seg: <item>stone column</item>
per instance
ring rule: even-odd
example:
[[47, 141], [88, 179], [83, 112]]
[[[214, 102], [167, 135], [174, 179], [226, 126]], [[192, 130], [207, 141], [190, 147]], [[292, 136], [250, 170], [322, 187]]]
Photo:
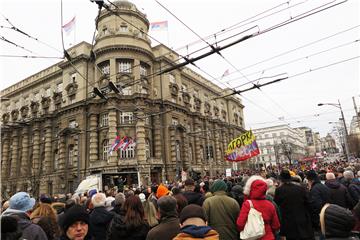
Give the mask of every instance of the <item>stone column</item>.
[[39, 167], [40, 167], [40, 131], [39, 126], [36, 122], [33, 129], [33, 155], [32, 170], [34, 175], [38, 175], [39, 171], [40, 171]]
[[4, 178], [9, 176], [9, 165], [10, 165], [9, 161], [9, 157], [10, 149], [9, 151], [10, 143], [10, 138], [9, 133], [5, 133], [3, 138], [2, 141], [2, 149], [1, 156], [2, 160], [1, 177]]
[[163, 161], [164, 157], [162, 155], [162, 147], [164, 147], [161, 143], [161, 135], [162, 128], [160, 119], [160, 115], [158, 115], [154, 117], [154, 122], [153, 127], [155, 128], [154, 132], [155, 136], [154, 135], [153, 143], [155, 147], [153, 148], [155, 149], [154, 156], [156, 158], [161, 158]]
[[189, 141], [188, 134], [186, 132], [182, 132], [183, 147], [182, 152], [182, 156], [183, 166], [184, 166], [188, 167], [190, 163], [189, 158], [189, 152], [190, 150], [189, 145]]
[[219, 133], [220, 132], [216, 131], [214, 133], [215, 144], [214, 145], [215, 150], [214, 148], [215, 157], [214, 155], [215, 159], [214, 164], [216, 168], [217, 168], [220, 162], [223, 161], [223, 156], [221, 156], [221, 153], [219, 149], [221, 145], [219, 141]]
[[67, 150], [66, 141], [66, 137], [65, 135], [61, 135], [59, 140], [58, 155], [59, 153], [58, 169], [60, 170], [64, 170], [65, 168], [66, 156]]
[[11, 155], [11, 164], [10, 177], [18, 177], [17, 172], [18, 164], [18, 160], [19, 154], [18, 156], [19, 147], [18, 130], [16, 129], [14, 129], [12, 133]]
[[[110, 110], [108, 114], [109, 120], [109, 127], [108, 134], [109, 148], [110, 146], [116, 137], [117, 133], [117, 123], [116, 110]], [[113, 165], [117, 163], [118, 159], [117, 159], [118, 157], [116, 153], [112, 155], [108, 155], [108, 158], [107, 163]]]
[[111, 80], [114, 84], [116, 81], [116, 60], [115, 58], [111, 58], [110, 61], [110, 82]]
[[170, 153], [171, 159], [170, 163], [172, 164], [176, 163], [176, 156], [175, 135], [176, 130], [175, 127], [171, 127], [169, 128], [170, 132]]
[[[146, 156], [145, 149], [146, 151], [145, 140], [145, 123], [144, 119], [137, 119], [136, 126], [136, 152], [137, 166], [139, 173], [140, 177], [140, 181], [142, 185], [148, 185], [148, 182], [145, 182], [145, 178], [144, 177], [149, 171], [149, 166], [145, 166], [146, 164]], [[139, 115], [143, 115], [144, 113], [139, 111]]]
[[44, 151], [45, 151], [44, 167], [45, 171], [43, 172], [46, 174], [50, 174], [52, 171], [51, 165], [52, 153], [52, 144], [51, 142], [52, 138], [52, 134], [51, 123], [52, 122], [48, 121], [45, 126], [45, 147]]
[[20, 176], [25, 177], [29, 175], [28, 168], [29, 170], [29, 160], [30, 162], [29, 155], [29, 135], [29, 129], [26, 127], [24, 127], [22, 131], [22, 158], [20, 170]]
[[91, 114], [90, 117], [90, 132], [89, 145], [90, 143], [89, 149], [90, 155], [89, 153], [90, 167], [97, 161], [99, 160], [98, 149], [98, 133], [97, 129], [98, 123], [98, 119], [96, 114]]

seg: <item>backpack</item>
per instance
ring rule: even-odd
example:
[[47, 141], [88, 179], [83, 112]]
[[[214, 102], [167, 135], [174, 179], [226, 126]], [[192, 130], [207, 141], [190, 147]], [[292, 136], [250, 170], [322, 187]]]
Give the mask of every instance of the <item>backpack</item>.
[[240, 233], [240, 238], [243, 240], [251, 240], [258, 239], [264, 236], [265, 234], [265, 229], [264, 222], [262, 217], [262, 213], [258, 211], [254, 208], [251, 200], [248, 200], [250, 204], [250, 209], [248, 214], [247, 221], [244, 228]]

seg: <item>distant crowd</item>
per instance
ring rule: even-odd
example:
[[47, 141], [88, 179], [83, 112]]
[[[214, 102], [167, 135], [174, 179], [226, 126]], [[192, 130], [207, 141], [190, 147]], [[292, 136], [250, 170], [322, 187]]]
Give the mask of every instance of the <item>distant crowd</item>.
[[[182, 182], [154, 184], [148, 187], [130, 188], [126, 186], [120, 186], [117, 191], [100, 192], [96, 189], [91, 189], [84, 193], [52, 196], [41, 194], [37, 200], [25, 192], [19, 192], [2, 201], [1, 210], [1, 239], [54, 240], [66, 239], [76, 240], [89, 239], [93, 240], [114, 239], [149, 240], [214, 239], [231, 240], [246, 239], [279, 240], [344, 239], [358, 239], [360, 228], [360, 165], [356, 162], [351, 163], [338, 161], [331, 163], [319, 163], [305, 166], [281, 166], [262, 168], [258, 170], [247, 169], [236, 172], [235, 177], [218, 176], [215, 180], [208, 177], [193, 180], [189, 178]], [[251, 227], [257, 217], [261, 224]], [[261, 232], [255, 238], [255, 232]]]

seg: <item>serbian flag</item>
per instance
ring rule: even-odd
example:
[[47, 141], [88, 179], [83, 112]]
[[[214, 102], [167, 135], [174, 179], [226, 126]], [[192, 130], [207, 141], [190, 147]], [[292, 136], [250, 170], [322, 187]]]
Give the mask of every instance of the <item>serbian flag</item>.
[[122, 149], [124, 151], [125, 150], [124, 147], [127, 146], [130, 140], [131, 139], [125, 136], [121, 144], [120, 145], [120, 149]]
[[229, 75], [230, 71], [229, 73], [229, 69], [227, 69], [223, 74], [221, 77], [222, 78], [228, 75]]
[[117, 136], [114, 141], [114, 142], [110, 148], [108, 152], [111, 156], [112, 154], [112, 152], [117, 150], [119, 146], [120, 142], [120, 138], [121, 137]]
[[69, 35], [75, 27], [76, 20], [76, 16], [74, 16], [70, 21], [63, 26], [62, 27], [66, 34]]
[[129, 138], [128, 139], [128, 140], [126, 144], [124, 145], [122, 149], [125, 151], [129, 145], [133, 143], [133, 141], [131, 137]]
[[167, 30], [168, 26], [168, 21], [161, 21], [159, 22], [154, 22], [150, 24], [150, 28], [152, 31], [161, 30]]

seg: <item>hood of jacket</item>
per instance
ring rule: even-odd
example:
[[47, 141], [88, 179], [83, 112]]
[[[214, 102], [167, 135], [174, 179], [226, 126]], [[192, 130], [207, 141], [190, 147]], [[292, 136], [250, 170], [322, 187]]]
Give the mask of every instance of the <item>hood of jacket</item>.
[[25, 229], [27, 227], [32, 224], [32, 223], [29, 217], [25, 212], [13, 209], [8, 209], [0, 216], [11, 216], [17, 219], [18, 220], [18, 224], [21, 229]]
[[330, 180], [326, 180], [325, 183], [326, 186], [332, 189], [336, 189], [340, 188], [340, 181], [339, 183], [336, 179], [332, 179]]
[[265, 179], [263, 177], [256, 175], [254, 175], [249, 178], [248, 179], [245, 184], [244, 188], [243, 193], [248, 196], [250, 195], [251, 186], [254, 181], [257, 180], [263, 180], [265, 183]]
[[184, 233], [186, 233], [194, 237], [195, 238], [204, 238], [209, 231], [213, 229], [212, 228], [208, 226], [200, 226], [192, 225], [188, 225], [184, 227], [179, 230]]
[[255, 180], [251, 185], [250, 193], [249, 198], [252, 199], [265, 199], [265, 197], [267, 189], [267, 185], [265, 181], [261, 180]]
[[320, 213], [320, 218], [321, 232], [325, 235], [326, 239], [331, 238], [344, 238], [349, 237], [352, 229], [355, 224], [355, 220], [353, 215], [351, 211], [335, 204], [326, 204], [322, 209]]

